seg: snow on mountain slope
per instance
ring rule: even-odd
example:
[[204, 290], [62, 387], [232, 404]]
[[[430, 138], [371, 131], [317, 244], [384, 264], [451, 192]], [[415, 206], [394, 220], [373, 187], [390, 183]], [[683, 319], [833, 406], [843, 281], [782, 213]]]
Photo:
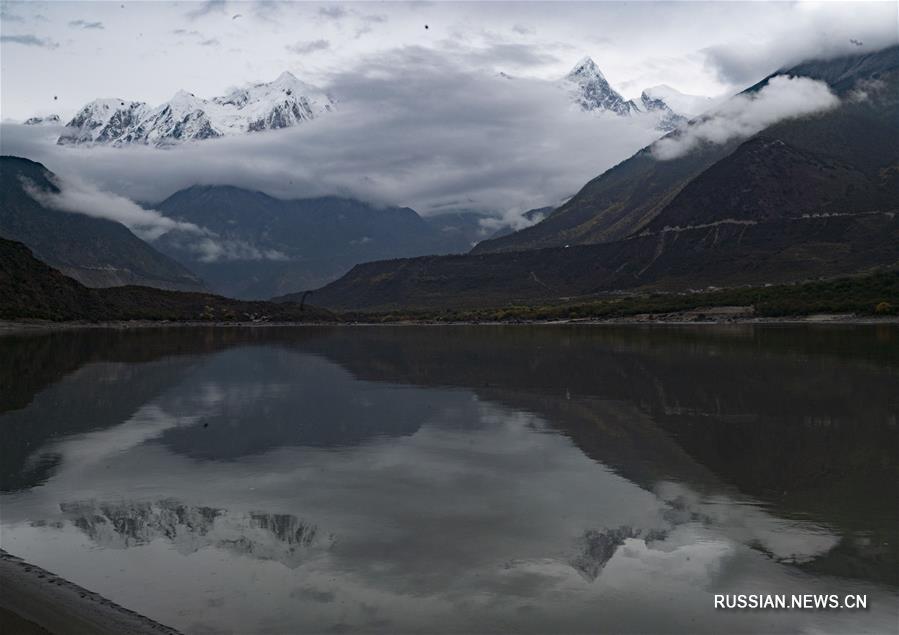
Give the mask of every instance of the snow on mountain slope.
[[52, 114], [45, 116], [33, 116], [24, 121], [24, 125], [58, 125], [60, 122], [60, 117], [56, 114]]
[[572, 101], [585, 111], [603, 111], [612, 112], [620, 116], [649, 115], [656, 117], [655, 127], [661, 131], [668, 132], [684, 124], [693, 113], [688, 110], [681, 110], [681, 104], [688, 104], [692, 107], [698, 107], [699, 101], [707, 98], [686, 95], [666, 86], [654, 87], [643, 92], [639, 101], [627, 100], [610, 85], [594, 61], [589, 57], [585, 57], [559, 82], [569, 93]]
[[144, 145], [165, 146], [191, 141], [290, 127], [316, 118], [333, 110], [335, 101], [326, 93], [299, 80], [289, 72], [284, 72], [275, 81], [233, 90], [227, 95], [207, 100], [182, 90], [177, 92], [172, 99], [154, 108], [143, 102], [134, 102], [117, 99], [98, 99], [86, 105], [67, 125], [67, 129], [58, 139], [59, 145], [80, 144], [107, 144], [117, 146], [135, 143]]
[[678, 127], [687, 123], [688, 118], [674, 111], [664, 100], [652, 97], [645, 90], [641, 95], [641, 103], [643, 110], [649, 113], [655, 113], [659, 118], [656, 127], [660, 130], [668, 132], [673, 130]]
[[580, 106], [584, 111], [592, 111], [601, 110], [610, 111], [622, 116], [628, 115], [639, 110], [637, 106], [633, 101], [624, 99], [622, 95], [612, 88], [594, 61], [588, 56], [579, 61], [575, 66], [562, 80], [570, 92], [572, 100]]
[[647, 88], [643, 94], [652, 99], [661, 101], [678, 114], [691, 118], [703, 113], [718, 103], [722, 100], [710, 97], [686, 94], [679, 91], [667, 85], [663, 84]]

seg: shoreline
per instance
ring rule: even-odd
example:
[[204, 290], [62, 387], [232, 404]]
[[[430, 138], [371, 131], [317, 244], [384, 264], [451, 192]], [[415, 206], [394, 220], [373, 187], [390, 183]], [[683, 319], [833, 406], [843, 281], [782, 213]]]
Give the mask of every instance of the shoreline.
[[92, 634], [179, 635], [178, 631], [121, 606], [112, 601], [0, 549], [0, 624], [5, 632], [15, 633]]
[[630, 325], [653, 326], [770, 325], [793, 325], [798, 324], [825, 325], [829, 324], [850, 325], [862, 325], [899, 324], [899, 316], [860, 316], [853, 314], [820, 314], [774, 317], [764, 317], [721, 315], [691, 311], [671, 314], [642, 314], [631, 316], [611, 318], [571, 318], [567, 319], [486, 321], [472, 320], [443, 321], [439, 320], [355, 321], [335, 322], [262, 322], [186, 321], [158, 321], [142, 320], [97, 322], [77, 321], [56, 322], [43, 320], [0, 320], [0, 334], [53, 332], [92, 329], [122, 330], [176, 328], [243, 328], [324, 327], [419, 326], [529, 326], [552, 325]]

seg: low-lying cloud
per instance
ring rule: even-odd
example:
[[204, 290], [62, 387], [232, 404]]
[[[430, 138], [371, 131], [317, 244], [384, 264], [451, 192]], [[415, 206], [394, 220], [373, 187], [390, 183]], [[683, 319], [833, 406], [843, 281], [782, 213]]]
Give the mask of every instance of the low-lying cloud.
[[67, 212], [84, 214], [92, 217], [115, 221], [123, 224], [142, 239], [152, 241], [169, 231], [176, 230], [202, 236], [203, 230], [195, 224], [176, 221], [155, 210], [143, 208], [124, 196], [102, 191], [96, 187], [76, 177], [57, 177], [55, 184], [59, 192], [44, 191], [26, 182], [25, 187], [27, 193], [38, 202], [46, 207]]
[[809, 59], [828, 59], [843, 55], [857, 54], [864, 51], [871, 52], [897, 43], [897, 20], [895, 10], [891, 15], [879, 12], [882, 5], [870, 4], [871, 11], [857, 10], [858, 5], [839, 3], [808, 3], [776, 4], [776, 10], [784, 12], [777, 24], [771, 23], [767, 31], [770, 37], [726, 42], [703, 48], [699, 53], [703, 57], [706, 68], [715, 73], [722, 82], [737, 86], [744, 86], [757, 81], [761, 78]]
[[38, 160], [56, 173], [77, 175], [103, 189], [140, 201], [158, 202], [178, 190], [194, 185], [226, 184], [259, 190], [284, 199], [338, 194], [378, 204], [408, 206], [426, 216], [451, 211], [477, 211], [512, 220], [522, 211], [555, 204], [579, 190], [586, 182], [659, 137], [656, 117], [585, 113], [572, 106], [567, 94], [552, 82], [520, 78], [511, 82], [491, 72], [474, 72], [451, 56], [413, 46], [364, 59], [356, 66], [332, 75], [327, 90], [339, 100], [336, 112], [289, 129], [190, 143], [165, 151], [144, 146], [123, 148], [56, 146], [47, 128], [4, 125], [2, 152]]
[[748, 137], [780, 121], [811, 115], [829, 110], [839, 105], [839, 100], [824, 82], [802, 77], [781, 76], [772, 77], [765, 86], [755, 93], [743, 93], [732, 98], [689, 126], [656, 142], [652, 147], [653, 156], [662, 161], [681, 157], [703, 143], [722, 144], [732, 139]]
[[227, 260], [259, 260], [263, 259], [282, 260], [287, 257], [274, 250], [261, 250], [242, 241], [221, 238], [216, 233], [192, 223], [175, 220], [156, 210], [144, 208], [124, 196], [100, 190], [95, 186], [76, 177], [57, 177], [55, 183], [59, 192], [45, 191], [28, 182], [23, 183], [26, 192], [43, 206], [62, 211], [87, 215], [121, 223], [143, 240], [152, 243], [164, 237], [172, 244], [183, 250], [196, 254], [201, 261], [208, 262]]

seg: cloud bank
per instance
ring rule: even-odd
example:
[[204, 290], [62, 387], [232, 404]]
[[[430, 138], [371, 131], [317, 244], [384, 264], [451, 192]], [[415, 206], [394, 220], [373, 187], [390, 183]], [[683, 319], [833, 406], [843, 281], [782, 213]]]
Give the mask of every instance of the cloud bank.
[[810, 115], [832, 109], [839, 105], [839, 100], [825, 83], [807, 78], [780, 75], [772, 78], [759, 92], [740, 94], [727, 101], [702, 118], [683, 129], [654, 143], [652, 147], [653, 155], [660, 160], [669, 160], [683, 156], [702, 143], [722, 144], [732, 139], [748, 137], [782, 120]]
[[32, 34], [25, 34], [21, 35], [0, 35], [0, 42], [52, 49], [60, 47], [58, 43], [48, 38], [42, 38]]
[[57, 177], [55, 183], [59, 192], [49, 192], [42, 190], [27, 182], [23, 184], [27, 193], [38, 202], [46, 207], [72, 213], [77, 213], [121, 223], [142, 239], [152, 243], [163, 237], [180, 248], [197, 254], [200, 260], [207, 262], [226, 260], [285, 260], [286, 256], [274, 250], [261, 250], [242, 241], [221, 238], [216, 233], [192, 223], [179, 221], [166, 216], [157, 210], [147, 209], [120, 195], [103, 191], [77, 177]]
[[894, 5], [890, 13], [886, 13], [886, 4], [875, 3], [809, 2], [771, 3], [776, 9], [785, 13], [767, 24], [767, 38], [760, 33], [745, 36], [739, 41], [723, 42], [702, 48], [699, 52], [707, 69], [715, 74], [721, 82], [737, 86], [748, 85], [767, 75], [810, 59], [826, 59], [843, 55], [874, 51], [897, 43], [897, 16]]
[[567, 95], [552, 82], [520, 78], [511, 82], [491, 72], [474, 72], [456, 58], [418, 47], [408, 47], [362, 60], [356, 67], [334, 74], [328, 90], [340, 100], [337, 112], [291, 129], [186, 144], [166, 151], [143, 147], [56, 147], [52, 129], [4, 125], [2, 152], [38, 160], [56, 173], [75, 175], [108, 191], [140, 201], [158, 202], [178, 190], [197, 184], [227, 184], [260, 190], [283, 199], [335, 194], [380, 204], [408, 206], [425, 215], [465, 210], [515, 217], [520, 211], [556, 204], [577, 191], [584, 183], [658, 138], [654, 117], [585, 113], [572, 106]]
[[142, 239], [152, 241], [169, 231], [176, 230], [192, 234], [202, 235], [204, 230], [194, 224], [176, 221], [155, 210], [143, 208], [127, 198], [119, 195], [103, 191], [77, 177], [57, 177], [55, 185], [59, 188], [59, 192], [47, 192], [25, 183], [26, 192], [39, 203], [46, 207], [72, 213], [77, 213], [122, 223]]

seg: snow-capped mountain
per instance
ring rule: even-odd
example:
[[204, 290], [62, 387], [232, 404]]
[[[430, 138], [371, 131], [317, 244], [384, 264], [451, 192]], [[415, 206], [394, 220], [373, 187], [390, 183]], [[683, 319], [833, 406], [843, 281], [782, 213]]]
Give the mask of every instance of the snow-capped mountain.
[[58, 125], [60, 122], [60, 117], [56, 114], [52, 114], [45, 116], [33, 116], [24, 121], [24, 125]]
[[656, 126], [659, 129], [667, 132], [687, 123], [688, 118], [674, 111], [663, 99], [651, 97], [645, 90], [641, 95], [641, 103], [642, 107], [645, 112], [654, 113], [660, 118]]
[[594, 61], [589, 56], [582, 59], [561, 81], [562, 86], [569, 91], [572, 101], [585, 111], [609, 111], [621, 116], [629, 116], [641, 114], [651, 114], [657, 118], [656, 126], [659, 130], [668, 132], [684, 124], [693, 113], [692, 110], [680, 110], [680, 104], [687, 103], [694, 107], [699, 106], [699, 100], [710, 99], [683, 94], [667, 86], [659, 86], [648, 89], [642, 93], [639, 102], [626, 99], [610, 85]]
[[683, 93], [667, 85], [663, 84], [648, 88], [642, 93], [651, 99], [662, 101], [673, 111], [688, 118], [696, 117], [721, 102], [723, 98], [715, 98]]
[[210, 547], [263, 560], [272, 560], [294, 569], [312, 554], [328, 550], [333, 545], [333, 537], [324, 536], [317, 526], [292, 515], [263, 512], [240, 512], [205, 506], [193, 506], [172, 498], [153, 501], [125, 501], [103, 502], [92, 500], [65, 502], [60, 503], [60, 509], [69, 521], [88, 536], [93, 542], [105, 548], [121, 549], [137, 547], [158, 540], [168, 541], [179, 553], [188, 554]]
[[579, 105], [584, 111], [592, 111], [601, 110], [610, 111], [622, 116], [629, 115], [640, 110], [632, 100], [625, 100], [623, 96], [612, 88], [594, 61], [588, 56], [579, 61], [575, 66], [563, 79], [571, 95], [572, 100]]
[[223, 96], [207, 100], [182, 90], [177, 92], [172, 99], [155, 108], [145, 103], [115, 99], [97, 99], [83, 107], [67, 125], [67, 129], [58, 139], [58, 144], [106, 144], [118, 146], [132, 143], [159, 146], [289, 127], [314, 119], [334, 109], [334, 100], [324, 92], [299, 80], [289, 72], [284, 72], [274, 81], [234, 90]]

